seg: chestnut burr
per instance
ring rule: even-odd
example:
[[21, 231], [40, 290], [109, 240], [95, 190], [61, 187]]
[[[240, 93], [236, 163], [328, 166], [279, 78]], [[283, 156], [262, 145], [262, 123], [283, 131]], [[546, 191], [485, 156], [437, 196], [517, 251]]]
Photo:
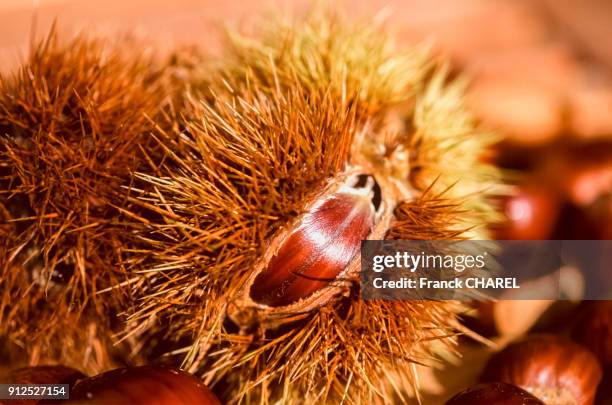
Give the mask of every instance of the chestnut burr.
[[340, 298], [351, 283], [357, 280], [360, 268], [359, 251], [362, 239], [381, 238], [388, 228], [393, 215], [389, 202], [393, 197], [383, 195], [385, 189], [374, 175], [364, 173], [360, 168], [353, 168], [340, 180], [333, 180], [319, 195], [315, 196], [303, 213], [274, 236], [267, 247], [267, 252], [258, 262], [252, 275], [228, 307], [228, 317], [243, 330], [269, 330], [302, 319], [314, 310]]
[[528, 392], [514, 385], [505, 383], [488, 383], [476, 385], [460, 392], [447, 401], [445, 405], [546, 405], [541, 401]]
[[482, 376], [482, 381], [500, 381], [516, 385], [528, 391], [546, 403], [558, 405], [589, 405], [593, 404], [598, 384], [602, 378], [602, 370], [595, 356], [586, 348], [566, 338], [554, 335], [535, 335], [511, 344], [491, 358], [486, 366]]

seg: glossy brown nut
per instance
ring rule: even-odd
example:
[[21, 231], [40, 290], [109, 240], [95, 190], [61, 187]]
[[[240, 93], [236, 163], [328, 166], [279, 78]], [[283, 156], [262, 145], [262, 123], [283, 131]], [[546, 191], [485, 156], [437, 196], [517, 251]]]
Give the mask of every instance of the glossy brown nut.
[[584, 311], [574, 330], [573, 335], [574, 340], [589, 348], [596, 356], [605, 367], [612, 367], [612, 301], [593, 301], [585, 304]]
[[493, 356], [489, 361], [482, 375], [482, 381], [501, 381], [516, 385], [528, 391], [546, 403], [558, 405], [588, 405], [593, 404], [597, 387], [602, 377], [602, 370], [595, 356], [586, 348], [563, 337], [552, 335], [534, 335], [512, 344]]
[[534, 185], [521, 186], [516, 194], [506, 199], [503, 204], [503, 209], [507, 218], [506, 222], [496, 231], [496, 238], [502, 240], [530, 240], [549, 239], [552, 233], [560, 211], [560, 204], [558, 198], [553, 191], [545, 188]]
[[256, 278], [250, 290], [250, 296], [255, 302], [274, 307], [288, 305], [308, 296], [336, 279], [358, 252], [362, 241], [371, 233], [374, 223], [374, 208], [369, 197], [347, 193], [337, 193], [314, 208], [303, 220], [302, 225], [283, 242], [275, 256], [271, 259], [267, 266]]
[[168, 368], [151, 366], [116, 369], [96, 376], [79, 381], [71, 392], [69, 404], [113, 405], [221, 405], [220, 401], [199, 379], [185, 372]]
[[505, 383], [486, 383], [471, 387], [457, 394], [447, 401], [445, 405], [545, 405], [544, 403], [526, 391], [516, 386]]

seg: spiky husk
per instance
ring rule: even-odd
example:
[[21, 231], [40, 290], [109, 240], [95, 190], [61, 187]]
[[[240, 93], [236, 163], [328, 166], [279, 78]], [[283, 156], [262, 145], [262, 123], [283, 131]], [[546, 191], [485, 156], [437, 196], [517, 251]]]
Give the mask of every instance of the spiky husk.
[[413, 130], [409, 142], [412, 163], [410, 177], [410, 182], [417, 190], [443, 194], [447, 199], [462, 207], [461, 215], [455, 216], [455, 220], [464, 228], [464, 236], [473, 239], [486, 239], [488, 235], [487, 225], [500, 220], [500, 216], [495, 210], [489, 197], [499, 192], [500, 171], [494, 166], [486, 162], [490, 159], [488, 147], [500, 139], [495, 134], [479, 130], [472, 115], [466, 106], [464, 96], [467, 83], [463, 78], [447, 83], [447, 66], [442, 66], [429, 82], [423, 92], [418, 95], [411, 122]]
[[128, 189], [133, 171], [146, 169], [152, 160], [160, 160], [157, 145], [149, 134], [154, 128], [153, 119], [169, 127], [171, 123], [162, 118], [183, 85], [175, 78], [171, 64], [155, 62], [151, 56], [134, 56], [130, 50], [105, 45], [102, 40], [94, 40], [81, 36], [62, 44], [53, 29], [48, 37], [33, 48], [24, 65], [13, 75], [0, 77], [0, 208], [4, 218], [2, 230], [5, 234], [0, 253], [0, 335], [22, 350], [16, 350], [32, 363], [60, 361], [88, 372], [99, 371], [114, 363], [110, 360], [122, 350], [112, 346], [111, 333], [118, 322], [115, 312], [129, 299], [125, 290], [103, 296], [98, 294], [101, 290], [128, 280], [121, 248], [129, 241], [126, 211], [136, 212], [130, 206]]
[[[359, 404], [417, 395], [414, 364], [432, 362], [436, 352], [429, 342], [439, 339], [451, 347], [459, 328], [456, 317], [463, 307], [456, 302], [384, 302], [359, 300], [355, 285], [343, 300], [316, 311], [302, 323], [267, 333], [263, 338], [239, 334], [225, 322], [225, 308], [245, 282], [271, 237], [302, 212], [306, 202], [351, 162], [366, 162], [379, 173], [396, 176], [413, 198], [398, 205], [389, 239], [466, 238], [484, 235], [485, 224], [494, 216], [485, 199], [496, 179], [496, 172], [481, 161], [481, 153], [492, 137], [477, 130], [462, 103], [460, 84], [447, 84], [444, 71], [428, 63], [423, 51], [397, 52], [385, 35], [368, 26], [350, 27], [336, 17], [315, 16], [300, 24], [280, 22], [255, 39], [233, 36], [229, 50], [216, 69], [206, 71], [205, 79], [193, 79], [207, 86], [194, 89], [193, 104], [180, 132], [160, 131], [155, 135], [169, 157], [152, 172], [139, 173], [132, 203], [156, 213], [159, 220], [136, 223], [141, 240], [130, 252], [130, 283], [122, 285], [137, 299], [138, 307], [129, 315], [125, 337], [139, 341], [153, 356], [158, 341], [189, 370], [200, 374], [229, 400], [260, 403], [346, 400]], [[406, 153], [396, 165], [388, 157], [403, 149]]]

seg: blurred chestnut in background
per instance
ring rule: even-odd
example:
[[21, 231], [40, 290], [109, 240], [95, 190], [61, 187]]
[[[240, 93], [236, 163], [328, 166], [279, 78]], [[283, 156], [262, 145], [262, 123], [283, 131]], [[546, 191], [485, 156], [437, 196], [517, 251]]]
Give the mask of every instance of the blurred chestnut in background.
[[469, 388], [457, 394], [447, 401], [445, 405], [546, 405], [541, 401], [528, 392], [514, 385], [506, 383], [487, 383], [478, 385]]
[[484, 381], [501, 381], [514, 384], [526, 390], [548, 404], [563, 405], [588, 405], [593, 404], [598, 384], [602, 378], [602, 369], [594, 355], [586, 348], [564, 337], [553, 335], [534, 335], [511, 344], [491, 358], [487, 364], [481, 378]]
[[583, 303], [584, 311], [574, 329], [573, 338], [587, 347], [593, 352], [605, 367], [612, 367], [612, 301], [592, 301]]
[[168, 368], [152, 366], [116, 369], [79, 381], [71, 392], [69, 404], [112, 405], [217, 405], [221, 404], [217, 398], [199, 379], [183, 371]]
[[583, 141], [561, 138], [548, 144], [535, 147], [526, 147], [508, 143], [498, 145], [497, 164], [522, 182], [517, 185], [517, 193], [505, 200], [502, 208], [505, 212], [508, 220], [496, 235], [497, 239], [610, 239], [612, 232], [612, 142], [604, 139]]
[[503, 240], [530, 240], [549, 239], [554, 229], [560, 210], [560, 202], [558, 197], [554, 191], [543, 185], [530, 184], [519, 186], [515, 194], [505, 199], [502, 203], [502, 209], [506, 217], [506, 222], [496, 229], [496, 239]]

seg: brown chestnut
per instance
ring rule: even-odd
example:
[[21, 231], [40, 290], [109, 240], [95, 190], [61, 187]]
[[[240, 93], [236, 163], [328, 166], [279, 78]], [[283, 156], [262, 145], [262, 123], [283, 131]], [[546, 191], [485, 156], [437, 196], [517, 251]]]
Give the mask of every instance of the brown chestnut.
[[560, 211], [560, 206], [559, 197], [551, 190], [544, 185], [524, 185], [519, 187], [517, 193], [504, 201], [503, 206], [507, 220], [500, 228], [496, 230], [496, 239], [521, 240], [527, 240], [548, 239], [552, 233], [558, 216]]
[[325, 288], [345, 272], [358, 255], [361, 241], [371, 235], [379, 218], [377, 211], [380, 207], [380, 187], [372, 175], [361, 173], [349, 177], [341, 187], [329, 195], [319, 197], [293, 226], [292, 230], [286, 235], [282, 234], [277, 235], [273, 256], [264, 260], [263, 267], [254, 280], [250, 288], [250, 297], [255, 303], [273, 307], [279, 307], [291, 305]]
[[199, 379], [186, 372], [169, 368], [153, 366], [116, 369], [79, 381], [71, 392], [69, 404], [110, 405], [121, 405], [125, 404], [136, 405], [220, 405], [220, 401]]
[[512, 384], [499, 383], [486, 383], [477, 385], [469, 388], [457, 394], [447, 401], [445, 405], [545, 405], [543, 402], [528, 392]]
[[589, 405], [593, 403], [597, 387], [602, 377], [602, 369], [594, 355], [586, 348], [566, 338], [553, 335], [535, 335], [511, 344], [491, 358], [486, 366], [482, 376], [482, 381], [501, 381], [516, 385], [526, 390], [548, 404], [563, 405]]
[[588, 347], [596, 356], [605, 367], [612, 367], [612, 301], [593, 301], [584, 303], [584, 311], [577, 324], [574, 330], [573, 335], [574, 340]]
[[303, 219], [303, 225], [297, 228], [281, 245], [266, 267], [255, 279], [250, 292], [252, 299], [256, 302], [274, 307], [289, 305], [323, 288], [336, 278], [348, 265], [358, 253], [361, 241], [371, 233], [375, 218], [375, 210], [368, 196], [339, 192], [314, 207]]

